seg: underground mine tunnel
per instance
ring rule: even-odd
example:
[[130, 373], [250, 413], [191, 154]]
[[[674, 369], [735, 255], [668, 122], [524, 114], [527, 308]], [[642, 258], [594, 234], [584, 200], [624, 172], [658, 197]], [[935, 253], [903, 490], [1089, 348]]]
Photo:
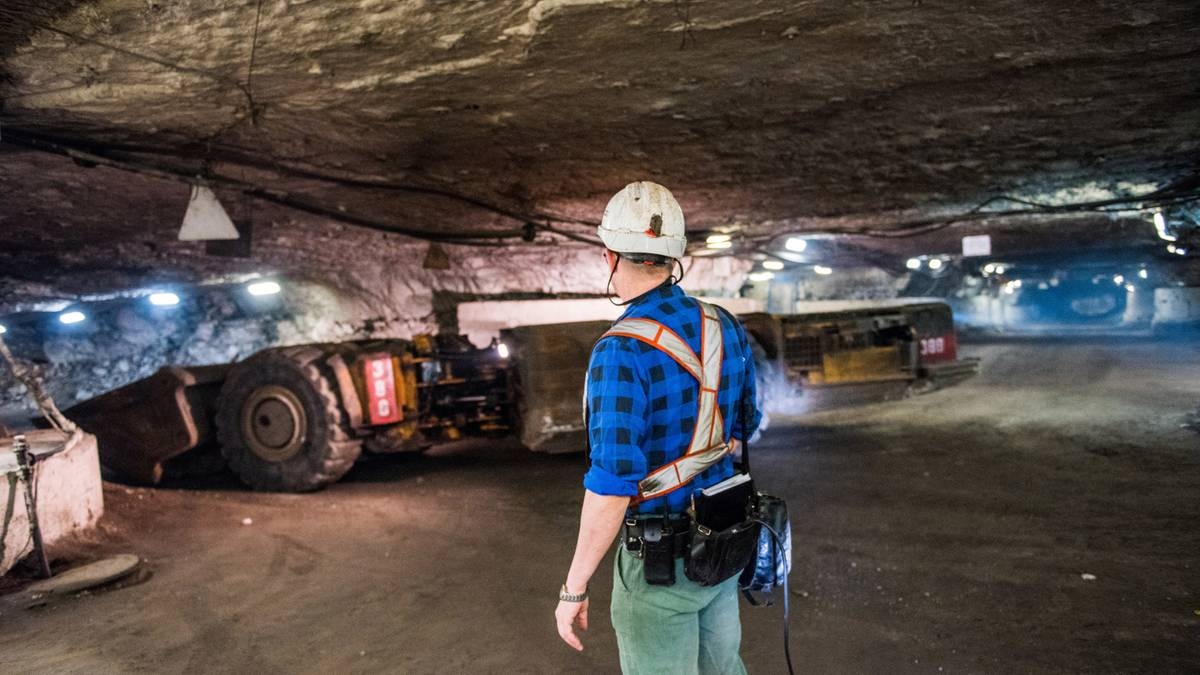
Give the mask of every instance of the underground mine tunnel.
[[[0, 650], [0, 672], [637, 672], [608, 605], [649, 594], [618, 573], [632, 552], [624, 537], [609, 547], [587, 585], [592, 622], [577, 653], [555, 631], [556, 591], [573, 594], [575, 538], [607, 445], [626, 443], [649, 471], [671, 460], [652, 448], [670, 433], [657, 406], [681, 406], [668, 425], [693, 438], [705, 369], [628, 335], [601, 338], [620, 317], [680, 291], [711, 306], [739, 374], [755, 391], [716, 399], [720, 422], [741, 425], [733, 399], [764, 413], [751, 447], [755, 488], [788, 502], [791, 570], [770, 608], [740, 602], [740, 660], [752, 672], [863, 673], [1195, 673], [1200, 656], [1200, 192], [1200, 7], [1182, 0], [1129, 2], [664, 0], [314, 1], [299, 0], [0, 0]], [[582, 411], [605, 369], [589, 368], [615, 340], [640, 364], [611, 386], [646, 403], [615, 432]], [[651, 278], [667, 259], [675, 283], [621, 306], [632, 279]], [[681, 222], [655, 192], [624, 192], [637, 180], [664, 185], [680, 206]], [[661, 647], [682, 672], [696, 672], [696, 657], [674, 641]], [[609, 229], [636, 243], [615, 266]], [[656, 541], [635, 510], [639, 547]], [[679, 370], [669, 393], [654, 371]]]

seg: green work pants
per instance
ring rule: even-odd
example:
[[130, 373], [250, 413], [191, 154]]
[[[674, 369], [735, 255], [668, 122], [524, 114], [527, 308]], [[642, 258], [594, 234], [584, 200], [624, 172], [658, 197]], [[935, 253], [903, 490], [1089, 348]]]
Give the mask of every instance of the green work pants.
[[676, 560], [676, 583], [671, 586], [650, 585], [645, 582], [642, 562], [619, 545], [615, 561], [611, 611], [612, 623], [618, 640], [621, 668], [625, 675], [669, 674], [674, 675], [710, 674], [733, 675], [747, 672], [739, 654], [741, 634], [736, 576], [717, 586], [702, 587], [687, 579], [684, 573], [682, 558]]

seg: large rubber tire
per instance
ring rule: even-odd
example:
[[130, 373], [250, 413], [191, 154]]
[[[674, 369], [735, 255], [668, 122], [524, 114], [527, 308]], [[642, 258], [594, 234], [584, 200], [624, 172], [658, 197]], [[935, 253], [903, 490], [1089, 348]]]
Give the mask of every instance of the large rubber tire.
[[229, 466], [248, 486], [261, 491], [300, 492], [316, 490], [337, 481], [351, 468], [361, 451], [361, 441], [351, 437], [347, 430], [346, 414], [319, 363], [325, 352], [315, 345], [265, 350], [234, 366], [222, 387], [216, 418], [217, 436]]

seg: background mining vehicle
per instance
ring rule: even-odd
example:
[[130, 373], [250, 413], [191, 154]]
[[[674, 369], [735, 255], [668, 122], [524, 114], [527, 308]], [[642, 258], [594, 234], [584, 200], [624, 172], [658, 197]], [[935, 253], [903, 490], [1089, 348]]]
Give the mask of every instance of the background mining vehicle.
[[[166, 367], [149, 377], [74, 406], [66, 414], [98, 438], [102, 464], [140, 482], [156, 484], [168, 473], [189, 473], [228, 466], [251, 488], [274, 491], [309, 491], [341, 479], [361, 454], [417, 451], [452, 440], [518, 435], [530, 449], [547, 452], [580, 451], [584, 448], [581, 409], [583, 377], [591, 347], [611, 322], [590, 321], [504, 329], [499, 342], [481, 350], [460, 336], [418, 336], [411, 340], [358, 341], [269, 348], [235, 364], [192, 367]], [[949, 307], [940, 301], [830, 306], [796, 315], [747, 314], [741, 317], [754, 341], [760, 376], [760, 396], [814, 401], [805, 410], [840, 402], [859, 403], [863, 393], [884, 385], [890, 392], [930, 388], [974, 373], [975, 362], [958, 360]], [[819, 397], [824, 390], [859, 393], [858, 398]], [[788, 412], [788, 401], [761, 403]]]

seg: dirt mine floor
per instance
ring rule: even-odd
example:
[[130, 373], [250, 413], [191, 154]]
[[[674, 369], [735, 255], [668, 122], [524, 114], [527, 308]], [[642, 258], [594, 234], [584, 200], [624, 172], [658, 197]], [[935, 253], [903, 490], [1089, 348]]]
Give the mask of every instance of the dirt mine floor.
[[[795, 531], [791, 645], [799, 673], [1151, 673], [1198, 672], [1200, 654], [1200, 436], [1193, 427], [1200, 402], [1200, 346], [1183, 342], [1077, 341], [981, 343], [964, 348], [985, 360], [982, 375], [963, 386], [900, 402], [775, 422], [754, 454], [761, 486], [790, 500]], [[581, 456], [538, 456], [510, 447], [443, 449], [428, 456], [386, 458], [361, 464], [341, 483], [311, 496], [254, 494], [227, 478], [160, 490], [107, 485], [109, 541], [89, 552], [133, 550], [144, 558], [150, 575], [140, 584], [63, 599], [34, 610], [0, 599], [0, 673], [524, 673], [617, 672], [616, 646], [606, 611], [612, 580], [607, 560], [593, 585], [592, 624], [581, 655], [560, 644], [553, 627], [554, 596], [569, 563], [580, 499]], [[744, 657], [752, 673], [784, 673], [779, 609], [744, 609]]]

